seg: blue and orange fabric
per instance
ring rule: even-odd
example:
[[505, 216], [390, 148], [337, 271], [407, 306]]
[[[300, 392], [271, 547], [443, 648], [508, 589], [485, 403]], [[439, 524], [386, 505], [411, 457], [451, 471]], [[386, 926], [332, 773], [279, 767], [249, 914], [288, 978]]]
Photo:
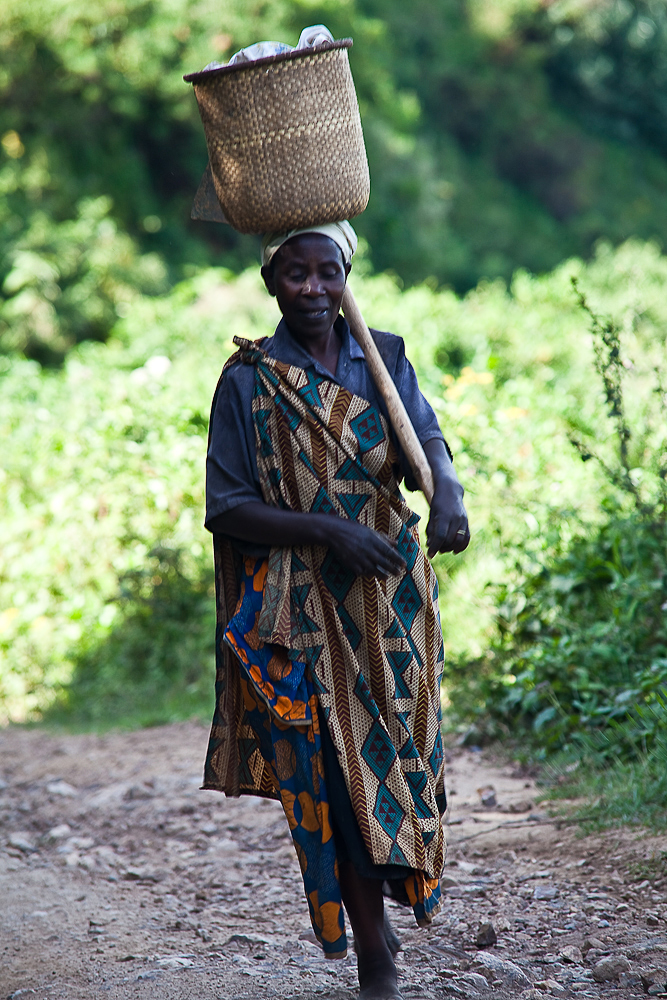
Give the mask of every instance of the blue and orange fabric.
[[[326, 779], [323, 766], [317, 695], [306, 664], [289, 661], [286, 649], [257, 642], [257, 621], [261, 611], [268, 560], [245, 558], [238, 604], [224, 637], [240, 663], [242, 672], [240, 682], [246, 721], [255, 734], [259, 751], [270, 768], [279, 797], [286, 815], [301, 869], [312, 926], [327, 958], [343, 958], [348, 951], [335, 845], [330, 818]], [[418, 923], [425, 924], [440, 899], [439, 880], [428, 880], [425, 893], [419, 878], [412, 873], [403, 882]]]
[[268, 559], [258, 560], [245, 558], [238, 606], [225, 634], [225, 638], [245, 668], [259, 695], [271, 709], [273, 714], [285, 725], [312, 725], [311, 697], [315, 694], [313, 685], [306, 673], [306, 664], [296, 659], [291, 661], [284, 647], [265, 643], [258, 637], [258, 628], [268, 567]]
[[304, 664], [291, 664], [285, 649], [256, 643], [256, 621], [261, 609], [267, 561], [245, 559], [240, 596], [236, 612], [224, 636], [242, 665], [241, 688], [246, 719], [256, 736], [259, 752], [270, 767], [277, 791], [286, 815], [301, 869], [313, 928], [327, 958], [345, 958], [347, 945], [335, 845], [329, 818], [329, 805], [324, 777], [316, 691]]

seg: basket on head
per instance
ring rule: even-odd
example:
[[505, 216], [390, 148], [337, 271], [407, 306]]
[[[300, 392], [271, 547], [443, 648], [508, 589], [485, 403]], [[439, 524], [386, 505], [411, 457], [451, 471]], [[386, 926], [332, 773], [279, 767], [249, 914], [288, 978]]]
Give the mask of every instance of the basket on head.
[[345, 39], [333, 43], [186, 75], [183, 79], [193, 83], [207, 143], [215, 191], [227, 221], [241, 233], [281, 232], [356, 216], [366, 208], [370, 191], [369, 173], [358, 106], [347, 53], [353, 41]]

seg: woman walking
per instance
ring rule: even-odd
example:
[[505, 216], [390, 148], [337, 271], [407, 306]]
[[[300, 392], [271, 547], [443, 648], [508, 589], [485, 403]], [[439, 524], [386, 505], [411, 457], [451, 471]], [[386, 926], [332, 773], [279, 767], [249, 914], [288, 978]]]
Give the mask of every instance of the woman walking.
[[[352, 227], [346, 221], [264, 238], [262, 276], [284, 315], [273, 337], [258, 343], [244, 341], [225, 367], [213, 400], [207, 466], [207, 526], [214, 534], [218, 614], [216, 705], [204, 787], [281, 799], [300, 863], [313, 928], [328, 958], [346, 956], [344, 907], [353, 928], [362, 1000], [392, 1000], [399, 996], [394, 958], [399, 944], [384, 918], [383, 889], [413, 908], [418, 924], [429, 924], [438, 908], [445, 847], [441, 819], [445, 806], [439, 689], [444, 657], [436, 577], [419, 544], [416, 515], [407, 507], [398, 487], [402, 478], [412, 485], [408, 463], [394, 440], [383, 400], [378, 395], [361, 351], [339, 311], [357, 240]], [[422, 395], [399, 338], [373, 330], [373, 336], [409, 414], [433, 472], [435, 491], [426, 533], [429, 557], [441, 551], [462, 552], [470, 539], [462, 492], [434, 413]]]

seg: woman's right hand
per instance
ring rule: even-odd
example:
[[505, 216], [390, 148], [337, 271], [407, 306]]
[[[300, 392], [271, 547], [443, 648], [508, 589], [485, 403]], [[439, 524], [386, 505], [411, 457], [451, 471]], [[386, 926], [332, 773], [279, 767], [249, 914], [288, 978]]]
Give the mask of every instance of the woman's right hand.
[[406, 567], [405, 561], [398, 551], [396, 543], [387, 536], [378, 532], [355, 521], [329, 516], [328, 537], [327, 543], [341, 563], [356, 576], [375, 577], [385, 581], [389, 576], [402, 574]]
[[272, 546], [323, 545], [330, 548], [342, 564], [356, 576], [376, 577], [385, 581], [388, 576], [401, 574], [405, 568], [405, 561], [398, 551], [396, 543], [384, 535], [355, 521], [328, 514], [316, 513], [302, 513], [276, 508], [254, 500], [238, 506], [208, 521], [209, 529], [241, 540]]

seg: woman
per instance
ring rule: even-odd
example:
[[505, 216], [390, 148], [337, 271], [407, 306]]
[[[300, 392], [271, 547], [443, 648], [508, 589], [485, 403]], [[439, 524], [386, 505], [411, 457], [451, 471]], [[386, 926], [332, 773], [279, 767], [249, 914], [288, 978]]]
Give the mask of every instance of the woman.
[[[281, 798], [300, 862], [313, 928], [328, 958], [347, 954], [343, 905], [353, 928], [362, 1000], [390, 1000], [399, 996], [394, 958], [399, 945], [384, 917], [382, 888], [413, 907], [418, 924], [428, 924], [439, 907], [439, 878], [445, 858], [441, 817], [445, 807], [439, 693], [443, 656], [435, 574], [419, 547], [416, 516], [406, 505], [397, 486], [402, 476], [412, 485], [408, 466], [393, 438], [384, 403], [377, 393], [363, 356], [339, 311], [357, 240], [351, 226], [345, 222], [264, 238], [262, 276], [284, 315], [273, 337], [256, 344], [245, 341], [226, 365], [213, 401], [207, 467], [207, 526], [214, 534], [218, 607], [217, 704], [206, 767], [205, 787]], [[470, 540], [462, 492], [433, 411], [421, 394], [398, 337], [373, 331], [374, 338], [403, 399], [433, 471], [435, 490], [427, 532], [428, 553], [463, 550]]]

